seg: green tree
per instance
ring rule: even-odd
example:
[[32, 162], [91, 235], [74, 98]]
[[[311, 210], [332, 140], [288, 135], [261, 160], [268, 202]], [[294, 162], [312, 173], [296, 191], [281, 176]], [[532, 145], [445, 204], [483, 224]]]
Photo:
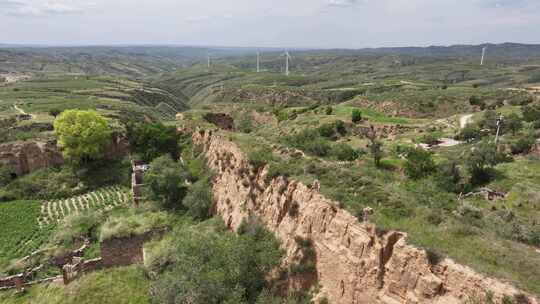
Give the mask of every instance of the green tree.
[[436, 178], [439, 186], [440, 187], [449, 192], [459, 193], [465, 191], [465, 186], [462, 180], [462, 176], [459, 168], [456, 162], [453, 161], [444, 163], [438, 166]]
[[203, 178], [193, 184], [189, 189], [188, 193], [184, 199], [183, 202], [184, 207], [187, 208], [187, 214], [198, 220], [204, 220], [210, 217], [210, 210], [213, 202], [212, 195], [210, 180], [207, 178]]
[[372, 125], [369, 130], [365, 133], [366, 137], [368, 138], [370, 142], [368, 145], [368, 147], [370, 151], [374, 161], [374, 163], [376, 167], [380, 167], [380, 162], [382, 158], [383, 154], [382, 148], [383, 144], [377, 138], [376, 130]]
[[523, 116], [525, 121], [529, 122], [533, 122], [540, 121], [540, 106], [524, 106], [522, 109]]
[[532, 149], [536, 141], [534, 137], [532, 136], [525, 136], [527, 137], [523, 137], [519, 138], [517, 142], [516, 142], [511, 145], [511, 150], [512, 154], [524, 154], [529, 153]]
[[428, 176], [433, 173], [436, 169], [435, 163], [432, 158], [432, 154], [430, 152], [420, 148], [415, 148], [417, 149], [412, 149], [407, 153], [406, 162], [404, 166], [405, 172], [407, 176], [413, 179], [419, 179]]
[[175, 126], [165, 126], [164, 124], [157, 122], [159, 123], [151, 123], [129, 124], [127, 126], [128, 137], [132, 151], [138, 154], [142, 160], [149, 162], [158, 157], [164, 154], [169, 154], [176, 161], [179, 157], [180, 152], [179, 141], [180, 137], [177, 132]]
[[510, 113], [504, 120], [504, 125], [507, 130], [511, 131], [514, 136], [519, 130], [523, 129], [523, 125], [522, 118], [518, 115], [514, 113]]
[[58, 140], [58, 144], [66, 158], [76, 163], [84, 163], [101, 158], [107, 146], [111, 141], [111, 129], [106, 118], [94, 111], [66, 110], [54, 121], [54, 130]]
[[168, 155], [164, 155], [155, 159], [150, 164], [150, 168], [144, 175], [144, 180], [148, 190], [150, 198], [157, 201], [160, 205], [166, 209], [184, 209], [182, 203], [187, 191], [185, 184], [186, 179], [189, 177], [189, 173], [180, 163], [176, 162]]
[[497, 121], [499, 117], [499, 116], [496, 111], [490, 110], [488, 110], [484, 112], [484, 114], [483, 119], [481, 123], [482, 127], [488, 129], [493, 133], [495, 133], [497, 129]]
[[473, 148], [465, 159], [465, 163], [469, 172], [471, 175], [471, 183], [474, 185], [478, 185], [487, 182], [491, 179], [491, 171], [494, 166], [506, 160], [506, 156], [499, 152], [495, 144], [487, 141], [481, 142]]
[[353, 123], [359, 123], [362, 119], [362, 112], [360, 110], [356, 109], [355, 108], [352, 112], [351, 117]]
[[478, 126], [472, 125], [466, 125], [460, 132], [456, 137], [459, 140], [470, 142], [474, 140], [480, 139], [481, 135], [481, 132]]

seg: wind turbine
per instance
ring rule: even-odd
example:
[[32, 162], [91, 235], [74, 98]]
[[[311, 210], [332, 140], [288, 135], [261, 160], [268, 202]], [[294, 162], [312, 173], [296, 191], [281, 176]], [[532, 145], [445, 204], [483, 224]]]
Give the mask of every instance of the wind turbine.
[[211, 53], [207, 52], [207, 66], [210, 71], [211, 68], [211, 59], [210, 54]]
[[261, 72], [260, 71], [260, 53], [258, 50], [257, 55], [257, 73]]
[[289, 76], [290, 73], [289, 68], [289, 61], [293, 58], [290, 55], [289, 51], [288, 50], [284, 52], [282, 56], [286, 57], [285, 58], [285, 75], [288, 76]]
[[481, 65], [483, 65], [486, 52], [487, 48], [488, 47], [483, 47], [482, 52]]

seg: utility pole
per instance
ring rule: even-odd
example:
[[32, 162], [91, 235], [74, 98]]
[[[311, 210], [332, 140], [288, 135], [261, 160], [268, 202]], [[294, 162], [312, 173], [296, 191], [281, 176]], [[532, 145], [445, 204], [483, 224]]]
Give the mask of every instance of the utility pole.
[[497, 145], [499, 140], [500, 130], [503, 123], [503, 117], [504, 119], [503, 115], [499, 115], [501, 116], [497, 119], [497, 131], [495, 140], [495, 144]]

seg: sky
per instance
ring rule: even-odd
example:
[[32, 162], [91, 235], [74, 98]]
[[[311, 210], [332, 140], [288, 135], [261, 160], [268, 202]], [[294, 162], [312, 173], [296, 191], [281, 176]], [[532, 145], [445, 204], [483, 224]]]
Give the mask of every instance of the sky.
[[343, 48], [469, 44], [512, 42], [527, 43], [540, 43], [540, 0], [0, 0], [0, 43], [20, 44], [75, 45], [168, 44], [209, 46], [268, 47]]

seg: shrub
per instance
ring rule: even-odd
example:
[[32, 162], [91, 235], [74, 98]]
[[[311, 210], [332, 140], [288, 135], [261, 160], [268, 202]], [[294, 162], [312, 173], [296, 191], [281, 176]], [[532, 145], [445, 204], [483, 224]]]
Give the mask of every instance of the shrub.
[[171, 222], [171, 218], [166, 212], [155, 212], [151, 213], [145, 212], [147, 213], [134, 213], [127, 215], [112, 216], [106, 221], [101, 229], [100, 237], [100, 241], [104, 241], [116, 237], [126, 237], [140, 235], [156, 230], [163, 230], [170, 226]]
[[252, 120], [249, 114], [244, 114], [240, 119], [237, 124], [237, 128], [240, 132], [247, 133], [251, 133], [253, 130], [253, 125]]
[[274, 160], [275, 160], [275, 158], [272, 152], [269, 148], [265, 147], [262, 147], [252, 150], [248, 153], [248, 157], [250, 164], [254, 167], [255, 171], [260, 169], [270, 162]]
[[484, 141], [474, 147], [468, 155], [465, 160], [466, 165], [471, 176], [471, 183], [474, 185], [478, 185], [487, 182], [491, 179], [491, 169], [496, 165], [506, 160], [506, 156], [499, 152], [496, 145], [490, 142]]
[[528, 137], [523, 137], [521, 138], [516, 142], [511, 145], [511, 150], [512, 154], [525, 154], [529, 153], [532, 149], [536, 141], [534, 137], [530, 136], [526, 136]]
[[319, 133], [322, 137], [331, 138], [335, 136], [335, 124], [331, 123], [326, 123], [328, 124], [324, 124], [318, 128], [318, 131]]
[[357, 159], [359, 155], [357, 151], [356, 151], [347, 144], [343, 143], [338, 143], [340, 144], [334, 144], [331, 149], [330, 154], [332, 156], [338, 160], [341, 161], [353, 161]]
[[321, 139], [319, 132], [316, 130], [311, 130], [307, 129], [295, 135], [289, 136], [284, 139], [285, 143], [289, 145], [304, 151], [310, 154], [321, 157], [327, 156], [331, 149], [330, 143], [322, 137]]
[[54, 117], [55, 119], [61, 112], [62, 114], [62, 110], [61, 110], [57, 108], [53, 108], [49, 110], [48, 114]]
[[63, 223], [61, 229], [57, 229], [52, 238], [53, 245], [60, 245], [64, 247], [68, 247], [74, 244], [75, 241], [80, 239], [83, 237], [87, 237], [95, 241], [98, 241], [97, 229], [104, 219], [104, 215], [94, 211], [90, 211], [77, 214], [73, 214], [65, 218]]
[[[285, 110], [287, 109], [275, 108], [273, 111], [274, 116], [277, 118], [278, 122], [286, 121], [287, 120], [291, 119], [289, 113]], [[295, 118], [296, 117], [296, 113], [294, 113]]]
[[456, 139], [468, 142], [479, 139], [481, 136], [481, 132], [478, 126], [472, 125], [466, 125], [468, 126], [464, 127], [456, 137]]
[[525, 121], [530, 122], [535, 122], [540, 121], [540, 106], [536, 105], [537, 106], [525, 106], [522, 108], [523, 118]]
[[435, 266], [439, 264], [444, 258], [441, 254], [434, 250], [428, 249], [426, 249], [425, 252], [426, 252], [426, 256], [430, 265], [433, 266]]
[[223, 225], [216, 221], [212, 220], [195, 226], [183, 225], [179, 227], [167, 238], [160, 242], [158, 254], [154, 254], [151, 247], [149, 254], [152, 258], [147, 262], [148, 268], [154, 272], [161, 273], [152, 284], [151, 292], [156, 303], [170, 303], [173, 298], [175, 303], [234, 303], [255, 302], [266, 285], [266, 277], [271, 270], [278, 266], [282, 255], [277, 240], [256, 221], [251, 221], [250, 228], [243, 231], [238, 236], [233, 233], [223, 229]]
[[326, 115], [332, 115], [333, 111], [333, 108], [331, 106], [327, 106], [329, 107], [326, 107], [325, 112]]
[[405, 172], [410, 178], [415, 179], [419, 179], [427, 176], [431, 174], [435, 171], [436, 167], [432, 157], [431, 153], [420, 148], [416, 148], [409, 151], [407, 155], [407, 160], [404, 166]]
[[336, 129], [337, 132], [342, 136], [346, 135], [347, 131], [345, 125], [345, 123], [343, 121], [339, 120], [340, 121], [336, 121], [335, 125]]
[[11, 173], [12, 173], [12, 169], [11, 171], [8, 166], [2, 165], [0, 165], [0, 187], [4, 187], [6, 185], [11, 182], [12, 178]]
[[438, 134], [434, 133], [427, 133], [422, 137], [420, 141], [428, 145], [435, 145], [439, 143], [439, 138]]
[[353, 123], [360, 123], [358, 122], [362, 121], [362, 112], [360, 110], [356, 109], [355, 108], [352, 112], [351, 117]]
[[484, 104], [482, 100], [477, 96], [475, 95], [471, 95], [469, 99], [469, 102], [471, 106], [482, 106]]

